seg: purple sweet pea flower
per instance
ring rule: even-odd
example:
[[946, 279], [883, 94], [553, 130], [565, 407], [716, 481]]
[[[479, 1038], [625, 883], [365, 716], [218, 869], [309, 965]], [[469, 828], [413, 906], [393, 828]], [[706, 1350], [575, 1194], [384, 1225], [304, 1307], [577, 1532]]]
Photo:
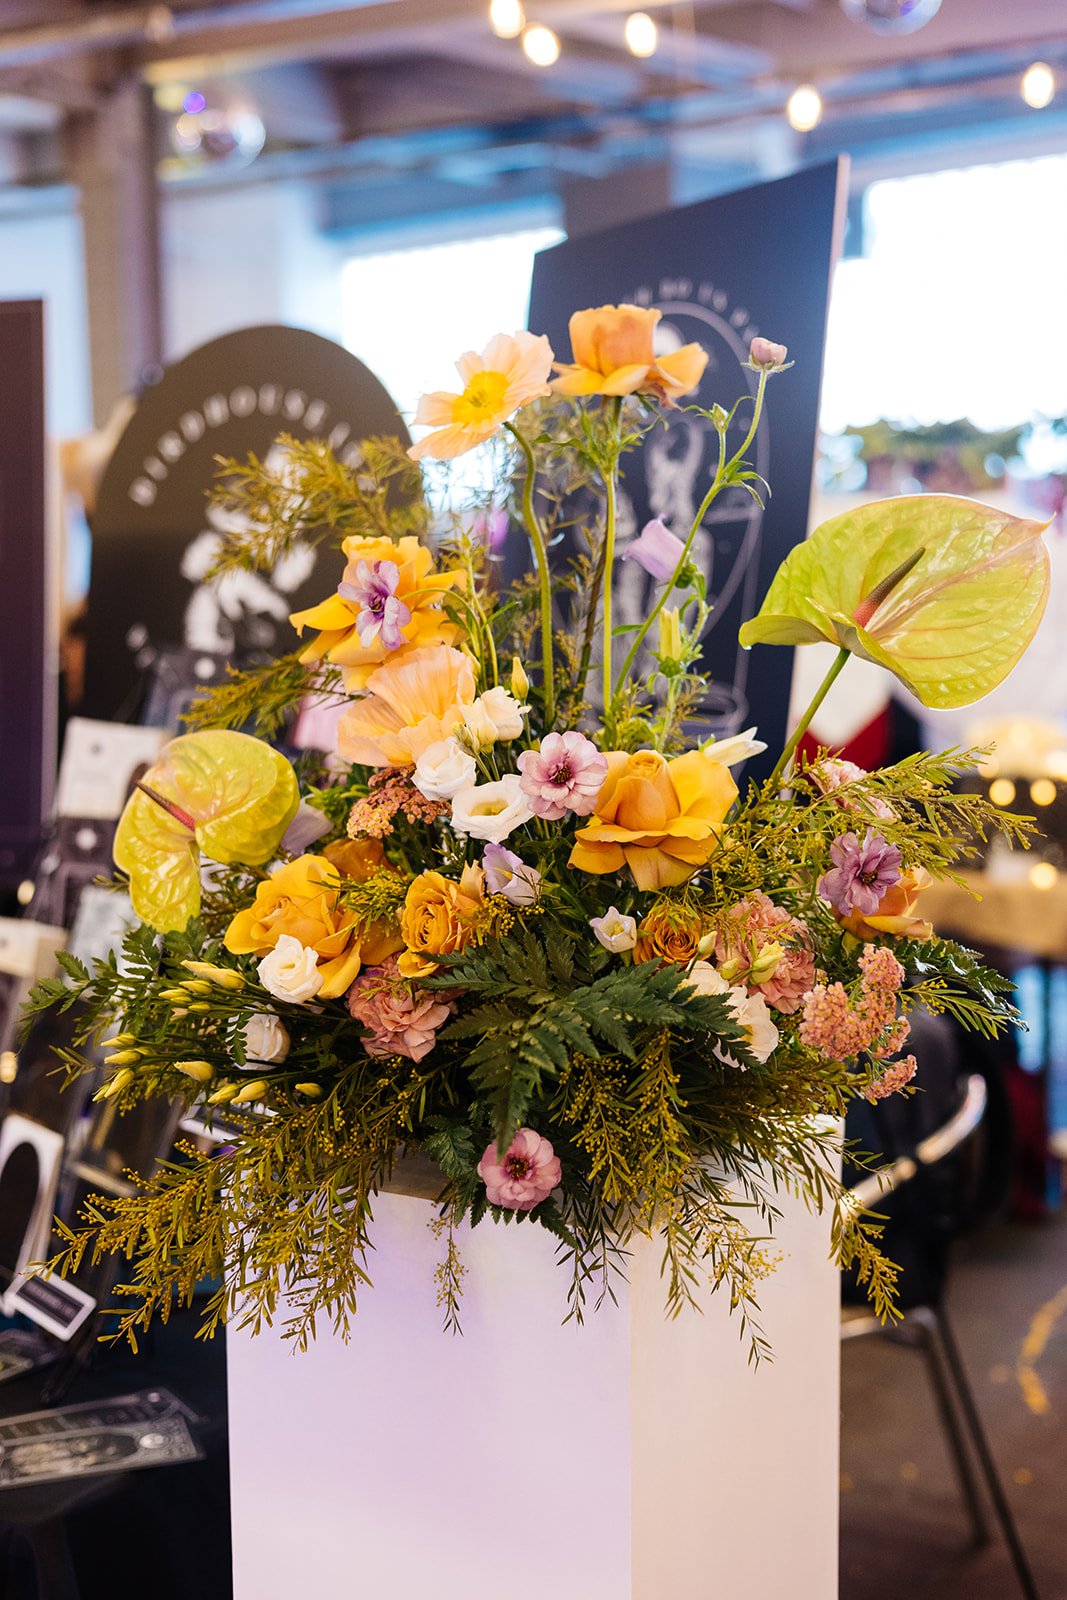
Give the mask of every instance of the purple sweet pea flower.
[[568, 812], [583, 816], [591, 814], [608, 771], [606, 758], [586, 736], [572, 730], [562, 734], [550, 733], [542, 739], [539, 751], [528, 750], [519, 755], [517, 762], [520, 774], [520, 786], [536, 816], [552, 821], [560, 820]]
[[359, 608], [355, 623], [361, 646], [367, 648], [379, 640], [386, 651], [396, 650], [406, 642], [401, 630], [411, 619], [411, 609], [395, 595], [400, 578], [397, 563], [381, 560], [370, 563], [361, 559], [356, 565], [356, 583], [342, 582], [337, 589], [341, 597]]
[[672, 576], [683, 554], [684, 544], [658, 519], [654, 519], [645, 525], [639, 537], [628, 545], [623, 552], [624, 559], [635, 559], [656, 581], [665, 581]]
[[527, 906], [535, 904], [540, 893], [541, 875], [535, 868], [524, 863], [519, 856], [502, 845], [490, 842], [483, 853], [482, 864], [485, 874], [486, 887], [490, 894], [500, 894], [514, 906]]
[[834, 866], [819, 880], [818, 893], [843, 916], [855, 910], [864, 916], [874, 914], [885, 893], [901, 876], [901, 855], [898, 847], [887, 843], [882, 836], [868, 829], [862, 845], [855, 833], [850, 832], [840, 836], [831, 845], [829, 854]]

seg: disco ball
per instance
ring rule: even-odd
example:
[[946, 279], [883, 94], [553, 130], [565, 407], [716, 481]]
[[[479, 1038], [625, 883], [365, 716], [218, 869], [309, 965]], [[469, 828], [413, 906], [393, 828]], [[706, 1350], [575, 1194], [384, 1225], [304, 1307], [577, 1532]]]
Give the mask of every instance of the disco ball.
[[875, 32], [885, 35], [903, 35], [917, 30], [931, 20], [940, 8], [941, 0], [839, 0], [843, 12], [852, 20], [865, 25]]

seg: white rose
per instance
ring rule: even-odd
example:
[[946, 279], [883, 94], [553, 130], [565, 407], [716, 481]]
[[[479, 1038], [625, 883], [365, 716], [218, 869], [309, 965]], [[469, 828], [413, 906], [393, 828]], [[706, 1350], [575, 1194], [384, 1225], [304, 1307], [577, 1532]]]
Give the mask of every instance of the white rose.
[[508, 690], [499, 685], [483, 693], [475, 703], [481, 706], [495, 727], [497, 740], [510, 741], [521, 736], [524, 730], [523, 718], [529, 707], [518, 702]]
[[[751, 1054], [761, 1063], [767, 1060], [779, 1042], [779, 1033], [764, 999], [759, 995], [751, 995], [743, 988], [730, 985], [714, 965], [704, 961], [696, 961], [687, 976], [689, 984], [700, 994], [726, 996], [735, 1019], [746, 1036], [746, 1045]], [[740, 1065], [729, 1053], [728, 1046], [714, 1047], [715, 1055], [726, 1064], [734, 1066]]]
[[246, 1053], [249, 1062], [244, 1070], [249, 1070], [261, 1064], [277, 1064], [286, 1060], [290, 1047], [290, 1035], [281, 1020], [272, 1012], [262, 1012], [254, 1015], [245, 1026], [244, 1033]]
[[477, 770], [475, 758], [462, 748], [454, 736], [432, 743], [419, 757], [412, 775], [412, 783], [428, 800], [451, 800], [460, 789], [470, 787], [475, 781]]
[[320, 990], [324, 980], [318, 968], [318, 958], [314, 949], [304, 945], [292, 935], [281, 935], [272, 951], [259, 962], [257, 970], [261, 982], [266, 990], [276, 998], [299, 1004], [312, 999]]
[[500, 843], [516, 828], [529, 820], [533, 813], [526, 796], [521, 790], [519, 774], [507, 774], [497, 782], [463, 788], [454, 796], [452, 804], [452, 824], [456, 831], [487, 842]]

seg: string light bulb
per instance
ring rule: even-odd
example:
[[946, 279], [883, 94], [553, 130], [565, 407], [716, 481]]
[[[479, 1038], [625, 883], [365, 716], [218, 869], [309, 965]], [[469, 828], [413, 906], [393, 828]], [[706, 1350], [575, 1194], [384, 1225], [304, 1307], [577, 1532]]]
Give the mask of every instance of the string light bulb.
[[490, 25], [497, 36], [506, 39], [517, 38], [523, 31], [525, 24], [525, 16], [522, 0], [490, 0], [489, 9], [489, 17]]
[[808, 83], [797, 87], [790, 96], [786, 108], [787, 121], [796, 132], [808, 132], [814, 129], [821, 120], [823, 112], [823, 102], [816, 88]]
[[658, 28], [653, 18], [644, 12], [634, 12], [627, 17], [624, 29], [624, 38], [628, 49], [635, 57], [646, 58], [654, 55], [658, 47]]
[[1042, 109], [1049, 105], [1054, 97], [1056, 86], [1054, 74], [1049, 66], [1043, 62], [1035, 62], [1023, 74], [1020, 85], [1021, 97], [1028, 106], [1034, 109]]
[[534, 64], [540, 67], [550, 67], [560, 58], [560, 42], [558, 36], [548, 27], [537, 23], [526, 28], [522, 35], [522, 48], [528, 59]]

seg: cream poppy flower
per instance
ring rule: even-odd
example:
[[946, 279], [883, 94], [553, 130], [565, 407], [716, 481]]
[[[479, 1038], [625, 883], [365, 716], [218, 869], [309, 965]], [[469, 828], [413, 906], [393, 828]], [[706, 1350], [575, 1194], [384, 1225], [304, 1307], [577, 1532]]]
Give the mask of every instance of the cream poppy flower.
[[659, 309], [622, 304], [587, 309], [572, 314], [569, 325], [574, 362], [557, 364], [558, 377], [552, 382], [553, 391], [560, 394], [623, 396], [638, 393], [651, 393], [668, 405], [698, 387], [709, 356], [696, 342], [657, 357], [654, 348], [654, 331], [662, 315]]
[[547, 337], [519, 330], [512, 336], [497, 334], [480, 355], [469, 351], [455, 364], [465, 386], [459, 394], [439, 390], [422, 396], [413, 421], [435, 430], [408, 450], [411, 459], [451, 460], [488, 440], [517, 409], [534, 399], [549, 395], [548, 380], [554, 356]]
[[366, 694], [347, 708], [339, 722], [338, 747], [341, 757], [350, 762], [374, 767], [414, 765], [430, 746], [450, 737], [463, 719], [465, 709], [474, 699], [475, 684], [471, 661], [463, 652], [447, 646], [438, 645], [415, 649], [398, 662], [389, 662], [369, 674]]

